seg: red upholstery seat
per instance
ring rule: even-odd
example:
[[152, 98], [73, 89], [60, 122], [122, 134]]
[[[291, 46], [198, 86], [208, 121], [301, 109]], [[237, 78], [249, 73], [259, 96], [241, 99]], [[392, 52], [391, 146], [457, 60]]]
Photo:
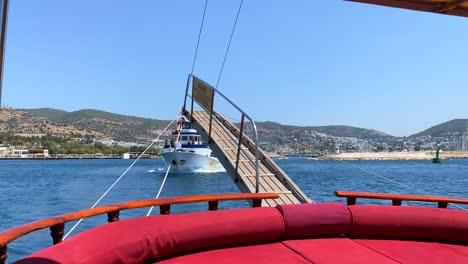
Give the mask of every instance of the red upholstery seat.
[[333, 203], [326, 203], [290, 205], [278, 205], [277, 207], [284, 217], [285, 225], [285, 232], [284, 236], [286, 239], [295, 238], [313, 237], [336, 236], [341, 234], [345, 234], [349, 231], [352, 217], [348, 207], [341, 203], [335, 202]]
[[348, 206], [352, 214], [352, 223], [349, 235], [352, 237], [360, 237], [385, 239], [416, 240], [441, 241], [457, 243], [468, 243], [468, 212], [466, 211], [423, 207], [407, 206], [395, 206], [359, 205], [357, 206]]
[[[241, 209], [163, 216], [144, 217], [121, 221], [101, 226], [77, 235], [59, 244], [34, 254], [16, 263], [54, 264], [61, 263], [145, 263], [157, 261], [164, 263], [302, 263], [326, 264], [331, 263], [468, 263], [468, 211], [420, 207], [364, 206], [348, 206], [338, 203], [324, 203], [320, 204], [284, 205], [275, 208], [263, 208]], [[452, 244], [434, 243], [433, 241], [454, 243]]]
[[56, 245], [31, 255], [17, 262], [22, 264], [27, 263], [64, 263], [68, 264], [77, 263], [141, 263], [156, 259], [191, 251], [240, 245], [248, 243], [262, 243], [280, 240], [284, 231], [284, 225], [282, 215], [274, 208], [256, 208], [254, 209], [239, 209], [161, 216], [143, 217], [106, 224], [79, 234]]
[[372, 264], [376, 263], [383, 264], [393, 264], [399, 263], [379, 253], [353, 241], [353, 240], [346, 238], [321, 238], [317, 239], [312, 239], [290, 240], [284, 242], [284, 244], [308, 259], [310, 263], [319, 264], [345, 263], [350, 264]]
[[464, 264], [468, 263], [468, 249], [467, 247], [430, 242], [407, 241], [389, 240], [372, 240], [356, 239], [355, 241], [379, 253], [397, 261], [400, 263], [410, 263], [433, 264], [441, 263], [460, 264]]
[[163, 264], [197, 263], [205, 263], [242, 264], [252, 263], [261, 264], [273, 264], [277, 263], [279, 264], [294, 263], [301, 264], [310, 263], [307, 260], [281, 243], [278, 242], [269, 244], [255, 245], [239, 247], [223, 249], [219, 249], [195, 253], [176, 257], [154, 263]]

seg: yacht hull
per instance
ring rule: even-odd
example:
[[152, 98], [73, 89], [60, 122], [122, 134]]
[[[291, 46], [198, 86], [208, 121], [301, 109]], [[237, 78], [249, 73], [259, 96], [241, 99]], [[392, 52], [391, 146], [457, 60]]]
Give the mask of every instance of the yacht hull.
[[208, 173], [225, 172], [225, 170], [216, 157], [211, 157], [194, 153], [173, 151], [174, 152], [165, 152], [160, 155], [166, 166], [172, 165], [170, 172], [173, 173]]

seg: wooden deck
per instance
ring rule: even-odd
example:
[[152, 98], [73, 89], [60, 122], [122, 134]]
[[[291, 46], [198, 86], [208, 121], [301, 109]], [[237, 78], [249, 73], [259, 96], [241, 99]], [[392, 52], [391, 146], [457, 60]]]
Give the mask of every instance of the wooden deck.
[[[256, 189], [256, 166], [249, 159], [255, 161], [255, 143], [243, 134], [240, 154], [237, 175], [236, 172], [236, 164], [240, 131], [235, 125], [216, 113], [213, 116], [211, 132], [211, 141], [208, 137], [209, 131], [210, 117], [208, 113], [204, 111], [193, 111], [193, 125], [203, 137], [206, 142], [209, 142], [210, 147], [217, 157], [242, 192], [249, 193], [255, 193]], [[272, 159], [268, 157], [264, 151], [259, 150], [259, 192], [273, 192], [279, 195], [279, 199], [270, 200], [266, 200], [264, 205], [271, 206], [275, 206], [278, 204], [295, 204], [312, 202], [297, 186], [279, 167]]]

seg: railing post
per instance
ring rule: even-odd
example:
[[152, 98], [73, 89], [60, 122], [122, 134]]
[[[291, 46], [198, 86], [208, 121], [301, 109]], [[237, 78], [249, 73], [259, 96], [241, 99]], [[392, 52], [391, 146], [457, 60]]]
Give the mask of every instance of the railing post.
[[347, 197], [347, 205], [355, 205], [356, 203], [356, 197]]
[[448, 204], [448, 202], [438, 202], [438, 207], [441, 208], [447, 208]]
[[259, 193], [259, 146], [258, 133], [256, 125], [254, 121], [252, 119], [251, 121], [253, 126], [255, 137], [255, 155], [256, 173], [256, 193]]
[[242, 138], [243, 134], [244, 122], [245, 115], [243, 114], [242, 113], [240, 128], [239, 139], [238, 143], [237, 156], [236, 160], [235, 177], [237, 178], [239, 164], [240, 152], [242, 144]]
[[218, 210], [218, 201], [209, 201], [208, 204], [209, 206], [208, 207], [209, 211], [214, 211]]
[[399, 200], [395, 199], [393, 200], [392, 201], [392, 205], [395, 206], [401, 206], [402, 200]]
[[209, 109], [210, 113], [210, 118], [209, 129], [209, 133], [208, 137], [210, 144], [211, 142], [211, 135], [212, 127], [212, 123], [214, 108], [214, 101], [215, 93], [214, 93], [211, 99], [212, 99], [211, 102], [211, 109]]
[[194, 105], [194, 100], [192, 95], [191, 100], [191, 122], [193, 125], [194, 118], [193, 120]]
[[59, 243], [63, 241], [62, 240], [64, 233], [64, 223], [60, 224], [58, 224], [50, 227], [50, 233], [52, 237], [54, 245]]
[[107, 213], [108, 219], [107, 219], [109, 223], [119, 221], [119, 212], [120, 212], [118, 209], [117, 211], [109, 212]]
[[186, 90], [184, 98], [184, 102], [182, 110], [183, 112], [186, 108], [186, 102], [188, 94], [189, 86], [190, 82], [191, 74], [189, 74], [187, 79]]
[[261, 207], [262, 201], [262, 199], [253, 199], [252, 202], [252, 207]]
[[7, 245], [3, 245], [5, 246], [0, 246], [0, 264], [4, 264], [6, 260], [8, 255], [7, 254]]
[[162, 215], [166, 215], [170, 214], [170, 209], [171, 205], [169, 204], [165, 205], [160, 205], [160, 214]]

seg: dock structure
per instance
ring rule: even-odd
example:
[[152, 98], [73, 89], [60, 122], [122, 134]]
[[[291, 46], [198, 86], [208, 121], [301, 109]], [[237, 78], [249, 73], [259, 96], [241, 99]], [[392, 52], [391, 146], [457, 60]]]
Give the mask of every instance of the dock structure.
[[[279, 204], [295, 204], [312, 202], [280, 167], [262, 150], [258, 147], [258, 137], [255, 133], [253, 140], [244, 133], [244, 120], [249, 119], [256, 131], [255, 124], [253, 120], [216, 89], [194, 76], [189, 76], [187, 87], [186, 96], [183, 109], [187, 117], [192, 121], [192, 125], [209, 145], [211, 149], [231, 177], [237, 185], [241, 192], [247, 193], [264, 192], [274, 192], [278, 194], [279, 198], [272, 200], [266, 200], [264, 206], [275, 206]], [[242, 114], [241, 117], [240, 128], [212, 109], [215, 93], [226, 99], [231, 104]], [[197, 103], [201, 106], [202, 110], [194, 110], [193, 103]], [[190, 109], [187, 108], [187, 98], [191, 98], [192, 104]], [[190, 81], [192, 84], [192, 95], [188, 95]]]

